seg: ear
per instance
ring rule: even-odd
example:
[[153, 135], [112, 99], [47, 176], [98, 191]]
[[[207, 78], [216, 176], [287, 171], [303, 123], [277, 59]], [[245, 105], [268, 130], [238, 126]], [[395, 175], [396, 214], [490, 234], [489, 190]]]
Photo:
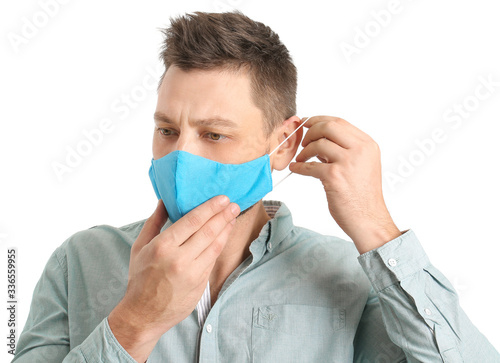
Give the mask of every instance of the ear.
[[[271, 169], [282, 170], [287, 167], [296, 155], [298, 148], [301, 143], [303, 135], [303, 128], [301, 127], [285, 142], [270, 156]], [[302, 122], [298, 116], [293, 116], [283, 121], [282, 125], [277, 128], [271, 135], [271, 151], [273, 150], [299, 127]]]

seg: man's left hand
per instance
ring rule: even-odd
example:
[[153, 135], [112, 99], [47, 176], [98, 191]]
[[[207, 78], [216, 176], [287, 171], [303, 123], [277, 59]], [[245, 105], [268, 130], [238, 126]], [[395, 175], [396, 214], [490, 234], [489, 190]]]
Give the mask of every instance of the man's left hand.
[[[343, 119], [329, 116], [316, 116], [310, 118], [304, 125], [308, 130], [302, 142], [303, 150], [296, 156], [296, 162], [289, 164], [290, 171], [298, 174], [315, 177], [321, 180], [326, 193], [330, 214], [347, 235], [353, 240], [360, 254], [381, 246], [402, 234], [394, 223], [385, 204], [382, 191], [381, 164], [380, 150], [378, 144], [368, 135]], [[315, 156], [322, 162], [305, 162]]]

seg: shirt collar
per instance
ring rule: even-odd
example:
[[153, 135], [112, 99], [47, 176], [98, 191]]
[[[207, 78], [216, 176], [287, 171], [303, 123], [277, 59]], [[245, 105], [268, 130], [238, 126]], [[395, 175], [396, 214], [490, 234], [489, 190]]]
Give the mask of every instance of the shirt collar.
[[290, 211], [283, 202], [270, 200], [263, 200], [263, 204], [266, 211], [271, 218], [262, 228], [258, 236], [251, 244], [249, 248], [253, 256], [252, 264], [253, 264], [260, 260], [266, 251], [271, 251], [277, 248], [280, 243], [284, 240], [294, 227], [292, 217]]
[[[287, 206], [282, 201], [267, 200], [263, 200], [263, 204], [266, 211], [271, 218], [262, 228], [258, 236], [251, 244], [249, 248], [253, 256], [252, 264], [260, 260], [266, 251], [272, 251], [281, 243], [294, 227], [291, 213]], [[169, 218], [161, 230], [161, 232], [173, 224]]]

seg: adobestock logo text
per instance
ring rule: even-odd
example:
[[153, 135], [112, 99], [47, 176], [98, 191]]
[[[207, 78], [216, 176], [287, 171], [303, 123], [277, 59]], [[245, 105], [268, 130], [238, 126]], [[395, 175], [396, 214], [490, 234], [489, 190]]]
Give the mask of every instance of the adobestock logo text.
[[[400, 0], [390, 0], [385, 9], [382, 9], [377, 11], [373, 10], [370, 12], [371, 18], [361, 27], [358, 26], [353, 29], [355, 33], [353, 37], [352, 43], [344, 41], [339, 44], [341, 50], [347, 62], [351, 63], [353, 56], [361, 53], [363, 49], [369, 46], [373, 39], [380, 35], [384, 29], [389, 27], [394, 17], [402, 12], [403, 8]], [[407, 2], [413, 0], [406, 0]]]
[[424, 164], [426, 160], [432, 156], [438, 148], [438, 145], [442, 144], [447, 140], [450, 133], [458, 129], [464, 124], [464, 120], [469, 119], [473, 113], [479, 108], [480, 104], [491, 97], [500, 87], [500, 81], [494, 79], [493, 73], [486, 77], [479, 75], [477, 84], [472, 92], [460, 101], [455, 103], [450, 107], [446, 108], [442, 115], [442, 120], [448, 129], [447, 131], [444, 127], [436, 127], [430, 132], [430, 136], [421, 140], [417, 139], [413, 140], [416, 146], [407, 156], [398, 156], [399, 164], [396, 171], [388, 171], [384, 173], [384, 178], [394, 192], [397, 185], [402, 183], [409, 177], [414, 174], [417, 168]]
[[50, 20], [57, 16], [60, 10], [61, 5], [65, 5], [71, 1], [69, 0], [40, 0], [38, 3], [39, 9], [30, 16], [21, 18], [21, 25], [18, 32], [8, 32], [7, 37], [15, 52], [18, 53], [21, 46], [29, 43], [29, 41], [36, 37], [42, 29], [46, 27], [49, 24]]
[[156, 93], [157, 83], [163, 72], [163, 66], [159, 64], [156, 70], [149, 66], [145, 67], [145, 74], [142, 78], [141, 82], [127, 91], [122, 93], [111, 102], [110, 109], [116, 117], [105, 117], [100, 120], [97, 126], [91, 129], [83, 129], [81, 132], [83, 136], [74, 146], [68, 145], [65, 148], [65, 156], [60, 160], [56, 160], [52, 161], [51, 166], [58, 180], [62, 182], [65, 175], [73, 172], [75, 168], [82, 164], [84, 158], [90, 155], [105, 139], [105, 135], [110, 133], [114, 130], [117, 119], [122, 121], [128, 118], [132, 112], [140, 106], [141, 102], [144, 102], [150, 94]]

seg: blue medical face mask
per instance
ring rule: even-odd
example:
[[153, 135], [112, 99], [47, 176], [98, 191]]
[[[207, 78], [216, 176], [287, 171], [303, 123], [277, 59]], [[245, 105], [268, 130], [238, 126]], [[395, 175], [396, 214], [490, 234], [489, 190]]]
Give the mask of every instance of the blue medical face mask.
[[180, 150], [174, 151], [156, 160], [152, 159], [149, 171], [149, 176], [158, 199], [162, 199], [168, 213], [170, 220], [174, 223], [190, 211], [206, 201], [218, 195], [225, 195], [229, 197], [230, 201], [238, 204], [242, 212], [259, 201], [273, 189], [270, 162], [270, 156], [307, 121], [307, 119], [270, 153], [253, 160], [239, 164], [226, 164], [215, 161]]

